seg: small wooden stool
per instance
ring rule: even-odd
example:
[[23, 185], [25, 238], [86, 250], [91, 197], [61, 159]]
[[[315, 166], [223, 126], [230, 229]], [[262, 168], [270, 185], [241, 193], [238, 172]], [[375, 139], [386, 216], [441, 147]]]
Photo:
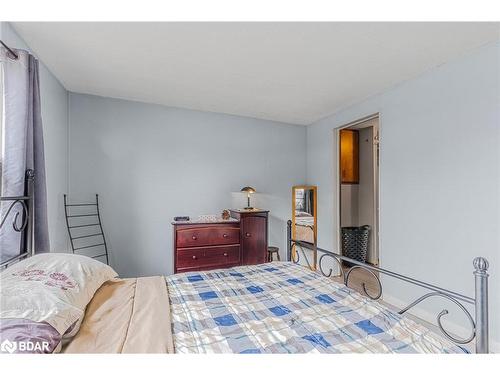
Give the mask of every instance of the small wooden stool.
[[277, 256], [277, 260], [280, 261], [279, 248], [274, 246], [268, 246], [268, 255], [267, 260], [268, 262], [272, 262], [273, 260], [273, 254], [276, 254]]

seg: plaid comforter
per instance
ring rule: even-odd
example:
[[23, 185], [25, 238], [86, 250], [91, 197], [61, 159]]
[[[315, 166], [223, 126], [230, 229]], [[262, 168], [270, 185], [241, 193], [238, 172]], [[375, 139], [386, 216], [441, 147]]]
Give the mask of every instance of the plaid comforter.
[[411, 353], [422, 352], [445, 353], [464, 353], [463, 349], [449, 342], [409, 319], [392, 312], [378, 303], [368, 299], [356, 292], [319, 274], [300, 266], [289, 263], [275, 262], [254, 266], [245, 266], [213, 271], [181, 273], [166, 278], [171, 303], [175, 352], [181, 353], [346, 353], [361, 352], [384, 353]]

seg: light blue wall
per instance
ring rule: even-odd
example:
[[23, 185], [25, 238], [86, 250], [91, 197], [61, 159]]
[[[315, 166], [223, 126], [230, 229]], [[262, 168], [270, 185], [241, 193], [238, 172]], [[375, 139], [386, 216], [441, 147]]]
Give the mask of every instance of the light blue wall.
[[[52, 252], [65, 252], [69, 250], [69, 243], [65, 223], [63, 207], [63, 195], [68, 188], [68, 92], [41, 61], [40, 65], [40, 77], [41, 107], [44, 135], [48, 208], [48, 217], [50, 244]], [[0, 21], [0, 37], [9, 47], [29, 50], [28, 46], [16, 33], [8, 23]]]
[[238, 190], [247, 185], [255, 187], [259, 193], [252, 197], [254, 206], [270, 210], [270, 244], [280, 246], [282, 258], [285, 254], [286, 220], [291, 216], [291, 186], [304, 183], [306, 174], [306, 127], [221, 114], [184, 110], [162, 106], [72, 93], [70, 97], [70, 191], [73, 199], [93, 199], [92, 194], [98, 192], [101, 196], [104, 226], [112, 255], [112, 266], [123, 276], [167, 274], [173, 272], [172, 229], [170, 222], [175, 215], [219, 214], [225, 208], [244, 207], [247, 198]]
[[[315, 123], [307, 128], [241, 117], [199, 112], [77, 94], [69, 94], [41, 63], [42, 114], [44, 123], [51, 244], [54, 251], [65, 251], [67, 246], [61, 197], [70, 182], [71, 194], [76, 199], [90, 199], [95, 191], [101, 194], [104, 224], [112, 255], [112, 263], [122, 276], [152, 275], [172, 272], [172, 230], [169, 222], [173, 216], [218, 213], [224, 208], [244, 205], [244, 197], [237, 191], [244, 185], [253, 185], [262, 193], [255, 195], [255, 205], [271, 210], [270, 243], [279, 246], [284, 257], [285, 223], [290, 214], [291, 186], [306, 182], [318, 186], [318, 246], [334, 250], [337, 243], [334, 210], [336, 191], [334, 180], [337, 151], [334, 140], [334, 128], [379, 111], [381, 129], [380, 216], [381, 266], [472, 295], [472, 257], [485, 255], [491, 263], [491, 333], [497, 352], [500, 339], [500, 280], [498, 269], [500, 258], [500, 162], [500, 74], [500, 47], [498, 43], [487, 46]], [[399, 305], [418, 295], [417, 290], [384, 279], [384, 299]], [[27, 48], [7, 23], [0, 23], [0, 37], [14, 47]], [[416, 312], [427, 320], [442, 304], [429, 302]], [[464, 335], [458, 326], [468, 326], [456, 316], [451, 318], [451, 328]], [[68, 135], [68, 114], [70, 118], [70, 130]]]
[[[489, 259], [492, 272], [490, 282], [492, 337], [498, 343], [500, 339], [500, 251], [500, 182], [500, 44], [496, 43], [484, 47], [381, 94], [346, 109], [307, 127], [307, 183], [318, 185], [319, 203], [318, 235], [319, 247], [337, 248], [335, 206], [336, 188], [335, 179], [337, 160], [337, 151], [334, 140], [334, 129], [350, 122], [374, 113], [380, 112], [380, 258], [382, 267], [434, 283], [473, 296], [472, 259], [481, 254]], [[384, 280], [385, 299], [397, 305], [401, 301], [408, 301], [417, 295], [417, 290], [391, 280]], [[420, 315], [429, 317], [430, 307], [440, 308], [443, 304], [424, 304]], [[467, 322], [451, 316], [451, 321], [466, 327]]]

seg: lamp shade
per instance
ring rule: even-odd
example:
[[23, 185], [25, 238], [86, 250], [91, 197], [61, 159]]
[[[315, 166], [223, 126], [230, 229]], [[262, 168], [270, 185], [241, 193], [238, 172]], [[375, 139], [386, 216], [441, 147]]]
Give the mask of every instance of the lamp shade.
[[251, 194], [256, 192], [257, 191], [253, 188], [248, 186], [241, 188], [241, 192], [243, 192]]

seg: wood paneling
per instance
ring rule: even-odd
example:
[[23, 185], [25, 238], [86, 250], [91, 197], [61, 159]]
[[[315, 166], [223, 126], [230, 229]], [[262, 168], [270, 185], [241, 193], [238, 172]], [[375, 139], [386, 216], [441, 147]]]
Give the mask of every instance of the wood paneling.
[[343, 129], [340, 132], [340, 165], [341, 171], [340, 175], [341, 179], [341, 184], [359, 184], [359, 133], [357, 130]]

